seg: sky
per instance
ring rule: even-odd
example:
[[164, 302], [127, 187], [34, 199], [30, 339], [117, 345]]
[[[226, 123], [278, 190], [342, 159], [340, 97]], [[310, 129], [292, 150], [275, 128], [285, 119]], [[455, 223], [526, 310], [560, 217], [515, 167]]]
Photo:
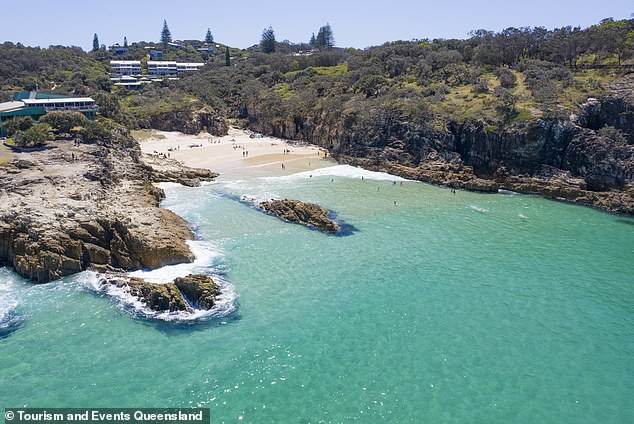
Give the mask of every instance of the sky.
[[0, 9], [0, 42], [10, 41], [31, 46], [68, 45], [79, 46], [87, 50], [92, 48], [93, 34], [97, 33], [101, 44], [122, 43], [125, 35], [130, 43], [137, 41], [159, 41], [164, 18], [168, 23], [173, 39], [203, 39], [209, 27], [216, 41], [235, 47], [245, 48], [259, 43], [263, 29], [272, 25], [277, 41], [305, 42], [325, 23], [331, 24], [337, 46], [362, 48], [398, 40], [449, 38], [467, 38], [470, 31], [480, 29], [499, 31], [508, 27], [542, 26], [550, 29], [568, 25], [586, 27], [608, 17], [619, 19], [631, 18], [634, 11], [634, 3], [630, 0], [538, 0], [517, 1], [509, 0], [384, 0], [348, 1], [340, 0], [296, 1], [209, 0], [135, 1], [111, 0], [103, 2], [92, 2], [84, 0], [31, 0], [26, 3], [12, 0], [3, 0]]

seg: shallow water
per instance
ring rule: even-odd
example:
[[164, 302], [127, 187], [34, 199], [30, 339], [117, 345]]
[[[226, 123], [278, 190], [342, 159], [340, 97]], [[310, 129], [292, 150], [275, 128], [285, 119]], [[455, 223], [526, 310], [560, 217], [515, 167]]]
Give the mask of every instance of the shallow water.
[[[575, 206], [519, 195], [485, 195], [444, 189], [341, 166], [287, 176], [220, 181], [196, 189], [167, 185], [165, 206], [187, 218], [198, 232], [202, 261], [180, 270], [164, 269], [149, 276], [159, 279], [192, 269], [218, 276], [235, 288], [235, 312], [187, 323], [143, 319], [117, 300], [90, 288], [90, 272], [43, 286], [30, 285], [7, 270], [0, 271], [0, 318], [7, 328], [0, 337], [0, 406], [136, 407], [151, 406], [209, 406], [213, 422], [327, 422], [634, 422], [634, 379], [634, 228], [626, 219]], [[235, 200], [241, 195], [297, 199], [316, 202], [337, 212], [340, 218], [358, 229], [349, 237], [333, 237], [268, 216]], [[11, 325], [5, 315], [20, 321]]]

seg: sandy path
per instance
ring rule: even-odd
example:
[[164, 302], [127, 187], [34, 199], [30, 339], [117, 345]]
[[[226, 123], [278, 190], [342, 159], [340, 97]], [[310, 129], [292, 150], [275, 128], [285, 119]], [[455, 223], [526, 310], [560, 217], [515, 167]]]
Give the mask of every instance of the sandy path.
[[235, 178], [250, 175], [282, 175], [309, 169], [315, 169], [332, 164], [331, 159], [324, 159], [324, 151], [317, 147], [270, 137], [250, 138], [250, 133], [242, 130], [231, 128], [227, 136], [220, 137], [205, 135], [192, 136], [176, 132], [155, 132], [166, 138], [151, 138], [140, 143], [143, 152], [149, 154], [166, 154], [171, 158], [176, 159], [191, 167], [206, 168], [221, 174], [220, 178]]

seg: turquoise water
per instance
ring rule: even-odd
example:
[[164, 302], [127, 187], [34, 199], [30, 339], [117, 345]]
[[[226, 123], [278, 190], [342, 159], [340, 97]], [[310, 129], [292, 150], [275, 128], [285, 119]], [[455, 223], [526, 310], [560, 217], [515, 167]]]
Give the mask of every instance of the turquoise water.
[[[210, 407], [212, 422], [297, 423], [491, 422], [634, 423], [634, 229], [631, 220], [561, 203], [519, 195], [487, 195], [452, 191], [413, 182], [393, 183], [388, 177], [340, 166], [287, 177], [223, 180], [198, 189], [166, 185], [166, 205], [192, 222], [200, 239], [194, 247], [203, 259], [191, 268], [218, 276], [237, 297], [225, 312], [201, 322], [185, 323], [143, 319], [112, 298], [91, 288], [92, 274], [84, 274], [43, 286], [30, 285], [6, 269], [0, 270], [0, 378], [0, 406], [129, 407]], [[235, 200], [240, 195], [295, 198], [319, 203], [338, 212], [338, 218], [357, 228], [350, 236], [332, 237], [267, 216]], [[151, 275], [168, 275], [178, 270], [165, 269]]]

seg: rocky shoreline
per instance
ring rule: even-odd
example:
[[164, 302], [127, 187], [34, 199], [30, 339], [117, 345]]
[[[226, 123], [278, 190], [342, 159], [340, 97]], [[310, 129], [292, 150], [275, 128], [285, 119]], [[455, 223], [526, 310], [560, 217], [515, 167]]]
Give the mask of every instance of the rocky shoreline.
[[634, 75], [629, 75], [611, 84], [603, 97], [589, 99], [578, 107], [576, 115], [567, 117], [547, 116], [492, 126], [480, 120], [461, 122], [446, 122], [432, 127], [423, 123], [414, 123], [398, 115], [387, 124], [380, 122], [355, 123], [353, 119], [323, 123], [320, 116], [305, 116], [281, 122], [274, 127], [258, 118], [265, 115], [256, 101], [244, 105], [245, 116], [253, 129], [279, 137], [306, 141], [327, 149], [335, 160], [370, 170], [387, 172], [407, 178], [444, 186], [475, 191], [494, 192], [503, 189], [581, 204], [617, 214], [634, 215]]
[[186, 221], [172, 212], [158, 207], [165, 194], [153, 184], [162, 181], [172, 181], [192, 186], [203, 180], [211, 180], [217, 175], [208, 170], [187, 168], [169, 159], [143, 158], [138, 144], [123, 129], [117, 135], [95, 143], [76, 143], [72, 140], [50, 142], [52, 148], [33, 152], [13, 153], [13, 160], [6, 166], [0, 167], [0, 265], [10, 265], [17, 273], [38, 283], [43, 283], [89, 269], [100, 270], [122, 270], [153, 269], [167, 265], [193, 261], [194, 257], [186, 243], [193, 235]]

